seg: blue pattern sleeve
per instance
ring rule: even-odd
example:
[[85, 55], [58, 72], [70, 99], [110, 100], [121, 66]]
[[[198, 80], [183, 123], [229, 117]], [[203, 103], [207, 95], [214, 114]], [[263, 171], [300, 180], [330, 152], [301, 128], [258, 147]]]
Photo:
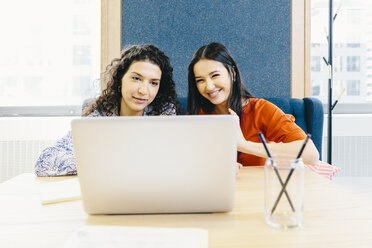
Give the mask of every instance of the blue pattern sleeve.
[[74, 153], [73, 148], [72, 135], [70, 130], [68, 134], [56, 142], [55, 146], [49, 147], [43, 150], [43, 151], [36, 162], [35, 167], [35, 172], [37, 176], [58, 176], [71, 175], [76, 174], [76, 162]]
[[172, 103], [167, 103], [163, 106], [162, 111], [160, 115], [164, 115], [173, 116], [177, 114], [176, 111], [176, 106]]

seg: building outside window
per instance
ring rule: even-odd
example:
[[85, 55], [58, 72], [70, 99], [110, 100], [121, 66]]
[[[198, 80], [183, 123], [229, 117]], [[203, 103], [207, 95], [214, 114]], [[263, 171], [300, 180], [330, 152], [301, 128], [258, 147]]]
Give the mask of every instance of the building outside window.
[[358, 56], [347, 56], [347, 71], [352, 72], [359, 72], [360, 70], [360, 57]]
[[312, 95], [315, 96], [319, 96], [320, 94], [320, 90], [321, 88], [319, 83], [312, 82]]
[[356, 96], [360, 95], [360, 81], [358, 80], [348, 80], [347, 83], [347, 89], [346, 91], [347, 95], [352, 96]]
[[339, 72], [343, 71], [343, 57], [341, 56], [336, 56], [333, 58], [334, 72]]
[[[14, 115], [30, 114], [28, 115], [38, 115], [37, 109], [49, 106], [75, 106], [78, 110], [85, 99], [94, 96], [97, 92], [95, 80], [99, 79], [100, 73], [100, 12], [101, 0], [70, 0], [60, 1], [38, 0], [19, 0], [9, 1], [0, 10], [0, 27], [2, 31], [0, 42], [0, 115], [4, 116], [7, 108], [18, 107]], [[34, 112], [29, 113], [26, 108], [32, 106]], [[66, 115], [70, 115], [70, 110], [66, 108]]]
[[319, 56], [314, 56], [310, 59], [312, 59], [311, 66], [311, 71], [318, 72], [320, 71], [321, 65], [321, 57]]
[[[372, 18], [372, 1], [356, 0], [333, 0], [333, 6], [334, 12], [342, 5], [333, 25], [333, 99], [335, 100], [344, 88], [346, 89], [346, 94], [344, 94], [335, 110], [341, 114], [343, 105], [355, 106], [355, 114], [360, 111], [365, 112], [372, 113]], [[311, 0], [311, 66], [312, 96], [319, 98], [324, 104], [328, 104], [328, 68], [322, 57], [328, 60], [328, 47], [327, 38], [329, 15], [329, 0]], [[319, 61], [321, 61], [319, 70]]]

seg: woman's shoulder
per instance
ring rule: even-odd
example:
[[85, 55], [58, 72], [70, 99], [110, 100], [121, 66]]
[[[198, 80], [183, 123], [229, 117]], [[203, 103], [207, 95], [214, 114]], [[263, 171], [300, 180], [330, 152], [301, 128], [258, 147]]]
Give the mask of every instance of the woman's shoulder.
[[250, 105], [255, 107], [259, 106], [263, 106], [276, 108], [277, 106], [271, 102], [265, 99], [261, 98], [249, 98], [249, 104], [252, 104]]
[[176, 105], [170, 102], [168, 102], [164, 104], [162, 108], [162, 111], [160, 115], [175, 115], [177, 114], [177, 110]]
[[102, 114], [98, 109], [94, 109], [88, 116], [89, 117], [97, 117], [102, 116]]
[[245, 106], [243, 108], [243, 112], [246, 108], [246, 110], [251, 109], [253, 109], [264, 106], [269, 106], [273, 105], [273, 104], [266, 100], [261, 98], [256, 98], [252, 97], [248, 99], [247, 98]]
[[249, 98], [249, 102], [255, 105], [274, 105], [271, 102], [262, 98]]
[[245, 115], [251, 114], [256, 116], [259, 115], [267, 115], [269, 116], [275, 112], [279, 109], [277, 106], [270, 102], [264, 99], [260, 98], [249, 98], [249, 100], [248, 104], [244, 106], [242, 110], [242, 114]]
[[[173, 115], [177, 115], [177, 109], [176, 105], [170, 102], [167, 102], [162, 105], [161, 110], [159, 114], [160, 115], [166, 115], [170, 116]], [[155, 115], [153, 106], [148, 106], [145, 108], [144, 115]]]
[[115, 113], [117, 112], [115, 109], [114, 113], [111, 113], [110, 111], [110, 113], [106, 111], [102, 111], [96, 108], [97, 109], [95, 109], [86, 117], [95, 117], [110, 116], [114, 116], [118, 115]]

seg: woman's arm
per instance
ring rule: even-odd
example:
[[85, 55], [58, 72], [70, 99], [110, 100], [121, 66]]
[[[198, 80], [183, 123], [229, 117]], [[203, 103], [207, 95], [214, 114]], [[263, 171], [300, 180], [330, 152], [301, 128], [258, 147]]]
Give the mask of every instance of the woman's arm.
[[[268, 148], [270, 151], [271, 155], [286, 155], [290, 156], [297, 157], [298, 154], [305, 140], [295, 140], [295, 141], [283, 143], [279, 143], [269, 142], [268, 144]], [[250, 154], [261, 157], [267, 158], [267, 154], [262, 143], [257, 143], [246, 140], [240, 128], [238, 130], [238, 151], [243, 153]], [[316, 164], [319, 160], [319, 154], [313, 142], [309, 139], [305, 148], [301, 156], [304, 162], [308, 164]], [[229, 108], [230, 114], [236, 115], [236, 113]]]
[[37, 176], [59, 176], [76, 174], [76, 162], [75, 157], [73, 149], [71, 130], [68, 134], [56, 142], [55, 146], [49, 147], [43, 150], [41, 154], [36, 162], [35, 167], [35, 172]]
[[[285, 155], [296, 157], [298, 154], [305, 140], [298, 140], [293, 142], [285, 143], [271, 143], [267, 144], [268, 148], [273, 156], [276, 154]], [[239, 138], [238, 147], [238, 151], [241, 152], [261, 157], [267, 158], [266, 152], [262, 144], [249, 141], [246, 141], [243, 136]], [[319, 154], [313, 142], [309, 139], [301, 157], [306, 164], [316, 164], [319, 160]]]

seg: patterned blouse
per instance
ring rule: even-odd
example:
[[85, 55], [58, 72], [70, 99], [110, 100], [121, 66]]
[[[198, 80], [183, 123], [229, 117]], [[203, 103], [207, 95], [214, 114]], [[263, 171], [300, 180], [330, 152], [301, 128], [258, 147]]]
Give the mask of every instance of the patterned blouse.
[[[35, 172], [37, 176], [57, 176], [72, 175], [76, 174], [76, 162], [74, 152], [74, 147], [72, 139], [72, 134], [70, 130], [66, 135], [57, 141], [55, 145], [44, 149], [36, 162], [35, 167]], [[168, 103], [163, 107], [163, 111], [160, 115], [176, 115], [176, 107], [172, 103]], [[117, 113], [110, 114], [96, 110], [94, 110], [88, 117], [96, 117], [107, 116], [111, 114], [114, 116], [118, 116]], [[149, 116], [154, 115], [151, 106], [147, 106], [144, 112], [144, 116]]]

